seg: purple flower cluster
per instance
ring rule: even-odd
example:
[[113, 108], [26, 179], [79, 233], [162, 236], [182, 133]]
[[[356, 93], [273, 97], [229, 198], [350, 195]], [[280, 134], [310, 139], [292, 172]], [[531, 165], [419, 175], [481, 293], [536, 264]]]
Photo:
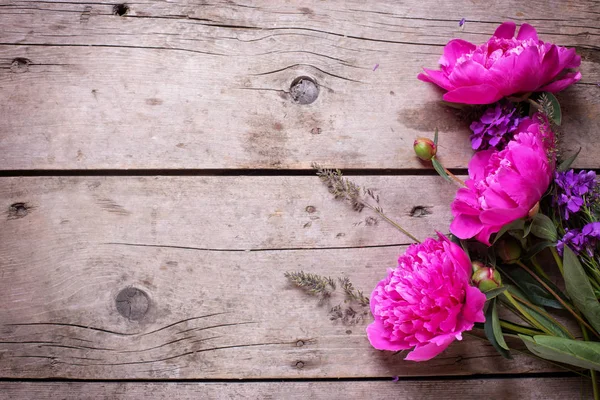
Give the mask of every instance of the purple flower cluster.
[[512, 137], [522, 119], [519, 115], [513, 103], [506, 101], [502, 101], [485, 110], [479, 121], [475, 121], [469, 126], [473, 132], [470, 138], [473, 150], [485, 150], [491, 148], [502, 150]]
[[578, 212], [584, 204], [589, 205], [590, 201], [595, 200], [596, 194], [596, 175], [594, 171], [582, 171], [576, 174], [572, 169], [566, 172], [557, 172], [555, 176], [555, 182], [557, 186], [557, 192], [554, 198], [554, 202], [559, 208], [561, 214], [565, 220], [569, 219], [570, 215]]
[[591, 257], [593, 257], [596, 246], [600, 237], [600, 222], [595, 222], [585, 225], [580, 231], [576, 229], [567, 230], [562, 239], [557, 242], [557, 252], [562, 256], [564, 247], [566, 245], [577, 255], [584, 251]]

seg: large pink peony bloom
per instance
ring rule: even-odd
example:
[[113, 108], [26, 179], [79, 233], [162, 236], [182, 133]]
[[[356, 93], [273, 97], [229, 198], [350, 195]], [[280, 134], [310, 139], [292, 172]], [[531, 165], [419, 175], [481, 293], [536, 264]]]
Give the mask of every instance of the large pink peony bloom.
[[439, 61], [442, 70], [424, 69], [425, 73], [417, 75], [420, 80], [433, 83], [448, 91], [443, 97], [444, 101], [469, 104], [489, 104], [497, 101], [506, 96], [538, 91], [558, 92], [581, 79], [581, 73], [567, 70], [580, 67], [581, 59], [574, 49], [569, 49], [540, 41], [534, 28], [526, 23], [519, 28], [518, 37], [514, 37], [516, 26], [513, 22], [506, 22], [499, 26], [492, 37], [482, 45], [478, 46], [460, 39], [451, 40], [444, 48], [444, 53]]
[[545, 118], [539, 113], [530, 118], [526, 118], [517, 128], [515, 136], [502, 151], [488, 150], [475, 153], [469, 164], [469, 179], [465, 182], [467, 187], [459, 189], [451, 207], [454, 218], [449, 230], [459, 238], [465, 239], [474, 237], [481, 242], [490, 245], [489, 239], [491, 234], [499, 231], [502, 226], [525, 216], [540, 199], [550, 184], [555, 169], [554, 144], [554, 136]]
[[375, 321], [367, 327], [368, 338], [373, 347], [380, 350], [398, 351], [414, 348], [407, 356], [406, 360], [421, 361], [429, 360], [443, 351], [456, 339], [462, 340], [462, 332], [472, 329], [475, 322], [484, 322], [483, 308], [486, 298], [480, 290], [470, 285], [472, 269], [470, 260], [462, 249], [439, 233], [439, 240], [428, 238], [423, 243], [411, 245], [399, 259], [397, 268], [389, 271], [388, 276], [378, 283], [371, 296], [370, 305]]

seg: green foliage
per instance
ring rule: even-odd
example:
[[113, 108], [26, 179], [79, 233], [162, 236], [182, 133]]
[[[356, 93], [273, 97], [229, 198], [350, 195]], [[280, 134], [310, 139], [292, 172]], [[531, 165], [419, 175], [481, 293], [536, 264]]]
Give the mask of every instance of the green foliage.
[[564, 246], [563, 263], [563, 268], [566, 290], [573, 303], [586, 318], [592, 327], [598, 332], [600, 332], [600, 304], [597, 299], [590, 281], [578, 258], [568, 246]]
[[451, 179], [440, 162], [438, 161], [437, 157], [433, 157], [431, 160], [433, 166], [436, 171], [441, 177], [450, 182], [452, 181]]
[[493, 299], [508, 289], [507, 288], [506, 286], [502, 286], [490, 290], [484, 293], [486, 297], [486, 300], [490, 300]]
[[553, 94], [548, 92], [543, 92], [539, 97], [538, 101], [540, 105], [542, 111], [552, 122], [558, 126], [560, 126], [562, 121], [562, 114], [561, 110], [560, 105], [557, 99]]
[[512, 358], [509, 352], [509, 348], [506, 343], [502, 334], [500, 323], [498, 316], [496, 298], [490, 300], [485, 313], [485, 318], [484, 331], [486, 336], [493, 346], [503, 357], [508, 359]]
[[537, 335], [532, 337], [524, 335], [519, 335], [526, 346], [533, 354], [548, 360], [559, 362], [593, 370], [600, 371], [600, 343], [597, 342], [583, 341], [543, 335]]
[[556, 228], [553, 221], [547, 216], [541, 213], [537, 213], [533, 218], [531, 225], [531, 233], [535, 236], [542, 239], [547, 240], [551, 242], [556, 242], [558, 238]]

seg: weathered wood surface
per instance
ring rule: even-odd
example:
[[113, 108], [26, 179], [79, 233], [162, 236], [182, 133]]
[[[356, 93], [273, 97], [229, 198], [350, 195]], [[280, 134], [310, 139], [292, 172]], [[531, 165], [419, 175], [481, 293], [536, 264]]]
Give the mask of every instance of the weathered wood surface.
[[[500, 22], [508, 19], [537, 25], [542, 39], [577, 48], [582, 56], [583, 81], [559, 95], [566, 110], [563, 130], [568, 134], [565, 151], [584, 148], [576, 164], [581, 167], [597, 167], [598, 150], [588, 145], [600, 128], [599, 51], [600, 3], [592, 1], [530, 2], [514, 1], [498, 2], [459, 0], [447, 4], [432, 0], [416, 2], [378, 1], [277, 1], [211, 2], [186, 0], [132, 2], [123, 17], [114, 13], [115, 2], [101, 1], [5, 1], [0, 7], [0, 127], [0, 169], [198, 169], [307, 168], [314, 161], [346, 168], [423, 168], [412, 155], [411, 143], [416, 136], [431, 135], [436, 126], [441, 130], [441, 156], [448, 167], [464, 167], [470, 157], [467, 122], [439, 104], [440, 94], [433, 86], [415, 80], [422, 66], [435, 67], [444, 44], [454, 36], [480, 43], [488, 38]], [[290, 83], [299, 76], [313, 77], [321, 87], [317, 100], [309, 105], [294, 104], [290, 98]], [[467, 21], [464, 31], [457, 26], [463, 16]]]
[[361, 399], [436, 400], [440, 399], [487, 400], [504, 400], [509, 399], [538, 400], [591, 399], [591, 388], [588, 382], [583, 381], [579, 378], [525, 378], [521, 379], [495, 379], [406, 381], [392, 382], [375, 381], [359, 382], [323, 382], [219, 383], [91, 383], [63, 382], [51, 383], [43, 382], [21, 383], [5, 382], [0, 384], [0, 397], [13, 400], [32, 399], [61, 399], [68, 400], [85, 398], [102, 399], [172, 399], [176, 400], [195, 399], [305, 399]]
[[[184, 378], [194, 379], [368, 377], [517, 373], [555, 371], [553, 366], [516, 354], [514, 361], [504, 361], [486, 341], [468, 338], [428, 363], [404, 362], [401, 356], [372, 350], [363, 331], [370, 320], [366, 309], [354, 305], [355, 317], [334, 319], [330, 309], [343, 301], [336, 296], [322, 304], [289, 285], [283, 273], [292, 269], [333, 276], [348, 276], [356, 287], [368, 293], [396, 261], [406, 239], [383, 223], [360, 223], [368, 214], [353, 214], [346, 204], [334, 202], [316, 177], [34, 177], [0, 179], [0, 202], [4, 210], [0, 225], [0, 322], [0, 376], [16, 378], [60, 377], [81, 379]], [[455, 188], [434, 177], [356, 177], [358, 181], [382, 194], [381, 204], [387, 212], [422, 238], [449, 225], [448, 205]], [[146, 294], [131, 298], [119, 298], [120, 291], [135, 287]], [[424, 207], [418, 214], [410, 212], [416, 206]]]

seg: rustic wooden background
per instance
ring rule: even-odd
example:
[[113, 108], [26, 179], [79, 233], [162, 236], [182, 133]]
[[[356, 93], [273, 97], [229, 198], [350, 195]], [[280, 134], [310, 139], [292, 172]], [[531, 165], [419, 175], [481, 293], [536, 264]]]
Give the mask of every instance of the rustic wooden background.
[[[0, 389], [0, 398], [133, 398], [282, 398], [393, 397], [401, 399], [444, 398], [584, 398], [590, 395], [589, 383], [546, 363], [517, 354], [511, 362], [503, 359], [485, 342], [469, 337], [430, 362], [416, 364], [371, 348], [364, 333], [371, 317], [358, 307], [354, 317], [331, 319], [337, 297], [322, 304], [288, 285], [283, 273], [292, 269], [348, 278], [368, 294], [409, 241], [383, 222], [374, 223], [332, 199], [310, 168], [313, 162], [346, 170], [355, 180], [378, 193], [385, 211], [421, 239], [447, 229], [455, 187], [442, 181], [412, 155], [412, 141], [439, 128], [441, 160], [462, 174], [470, 157], [468, 122], [453, 110], [439, 105], [440, 91], [415, 79], [422, 66], [435, 67], [445, 42], [454, 37], [482, 43], [502, 21], [529, 22], [538, 28], [541, 39], [576, 48], [582, 57], [583, 80], [559, 95], [564, 111], [562, 151], [570, 152], [582, 147], [577, 167], [600, 168], [597, 136], [600, 131], [600, 4], [596, 1], [511, 1], [456, 0], [449, 3], [427, 0], [417, 2], [320, 0], [255, 1], [147, 0], [122, 4], [106, 1], [0, 1], [0, 7], [0, 183]], [[317, 82], [318, 96], [312, 104], [295, 103], [291, 84], [300, 76]]]

